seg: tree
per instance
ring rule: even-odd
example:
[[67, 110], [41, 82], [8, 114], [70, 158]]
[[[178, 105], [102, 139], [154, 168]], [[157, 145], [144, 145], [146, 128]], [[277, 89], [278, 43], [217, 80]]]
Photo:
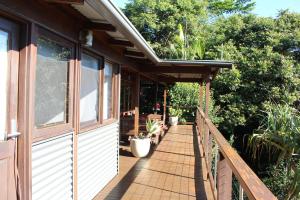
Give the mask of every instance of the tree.
[[[274, 129], [265, 134], [268, 129], [265, 125], [260, 128], [261, 132], [255, 132], [260, 125], [268, 115], [267, 110], [276, 108], [286, 104], [292, 108], [300, 98], [300, 76], [299, 47], [300, 41], [299, 37], [300, 31], [300, 14], [292, 13], [285, 11], [281, 11], [276, 19], [258, 17], [251, 15], [234, 15], [227, 18], [220, 18], [213, 23], [210, 27], [210, 33], [207, 43], [205, 56], [209, 59], [221, 58], [234, 61], [234, 68], [231, 70], [225, 70], [219, 74], [212, 83], [215, 105], [219, 106], [217, 114], [220, 118], [219, 129], [228, 139], [231, 135], [235, 135], [234, 145], [258, 174], [270, 175], [264, 179], [272, 191], [284, 199], [288, 193], [291, 197], [295, 196], [299, 191], [299, 164], [290, 174], [288, 170], [277, 173], [281, 166], [287, 166], [288, 160], [284, 159], [282, 165], [275, 167], [272, 160], [266, 161], [268, 157], [275, 158], [277, 154], [272, 149], [271, 153], [266, 147], [262, 148], [260, 153], [261, 161], [251, 162], [251, 157], [246, 150], [247, 145], [246, 138], [252, 135], [254, 132], [261, 134], [256, 136], [258, 138], [263, 138], [267, 140], [273, 140]], [[291, 140], [295, 142], [299, 140], [295, 137], [290, 140], [281, 138], [286, 146], [290, 147], [296, 143], [291, 143]], [[275, 185], [280, 182], [287, 187], [280, 189]], [[290, 127], [283, 131], [285, 135], [289, 135]], [[286, 182], [285, 174], [290, 178]], [[258, 139], [253, 144], [258, 145]]]
[[224, 71], [217, 76], [212, 85], [214, 92], [215, 101], [216, 105], [220, 106], [219, 115], [222, 119], [220, 126], [223, 133], [228, 136], [232, 134], [251, 134], [258, 126], [263, 117], [257, 113], [265, 110], [272, 102], [281, 103], [286, 102], [291, 105], [299, 99], [300, 85], [300, 72], [299, 55], [295, 48], [299, 44], [300, 24], [300, 15], [286, 12], [279, 14], [278, 18], [274, 19], [270, 18], [262, 18], [251, 15], [235, 15], [228, 18], [222, 18], [215, 22], [210, 28], [211, 33], [207, 42], [207, 47], [206, 58], [220, 58], [222, 53], [224, 59], [234, 61], [235, 67], [229, 71]]
[[[171, 58], [176, 59], [180, 58], [197, 59], [201, 59], [203, 54], [203, 50], [205, 46], [205, 39], [208, 33], [206, 31], [206, 27], [208, 23], [208, 15], [221, 15], [225, 13], [247, 12], [253, 8], [252, 0], [171, 0], [155, 0], [151, 1], [147, 0], [131, 0], [126, 6], [124, 10], [125, 14], [149, 43], [155, 51], [158, 56], [162, 58]], [[182, 51], [183, 47], [186, 49], [186, 54]], [[181, 34], [183, 38], [177, 38]]]
[[158, 1], [138, 0], [134, 0], [127, 4], [124, 10], [125, 14], [145, 38], [151, 45], [159, 57], [164, 58], [180, 58], [169, 50], [174, 45], [179, 46], [177, 35], [180, 33], [179, 26], [184, 35], [184, 46], [188, 47], [189, 45], [194, 43], [194, 41], [201, 40], [206, 20], [206, 8], [207, 4], [205, 1], [191, 0], [164, 0]]
[[238, 13], [247, 13], [252, 10], [253, 10], [255, 6], [255, 2], [252, 2], [252, 0], [210, 0], [208, 8], [210, 13], [213, 15], [217, 15], [217, 16], [225, 14]]

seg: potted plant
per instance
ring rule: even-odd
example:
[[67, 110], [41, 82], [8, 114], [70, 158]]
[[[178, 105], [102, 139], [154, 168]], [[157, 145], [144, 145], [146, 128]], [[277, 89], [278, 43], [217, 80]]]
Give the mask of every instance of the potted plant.
[[170, 114], [169, 119], [169, 124], [172, 125], [177, 125], [178, 123], [178, 118], [181, 116], [182, 112], [180, 109], [175, 109], [171, 107], [169, 110], [169, 116]]
[[147, 132], [145, 133], [141, 133], [138, 135], [131, 138], [130, 139], [130, 146], [132, 154], [136, 157], [143, 157], [147, 156], [150, 150], [151, 142], [151, 137], [155, 136], [160, 131], [160, 127], [158, 122], [153, 120], [147, 120], [146, 123], [146, 128]]

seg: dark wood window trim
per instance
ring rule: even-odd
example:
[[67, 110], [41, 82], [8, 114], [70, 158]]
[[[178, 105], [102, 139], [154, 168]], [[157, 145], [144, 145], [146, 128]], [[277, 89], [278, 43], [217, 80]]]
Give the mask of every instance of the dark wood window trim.
[[[75, 59], [75, 50], [76, 44], [71, 42], [64, 38], [43, 28], [37, 26], [34, 31], [33, 36], [34, 34], [34, 43], [37, 47], [37, 40], [39, 37], [52, 40], [61, 45], [70, 48], [71, 52], [69, 64], [69, 69], [68, 82], [69, 84], [67, 89], [68, 91], [67, 98], [68, 96], [67, 109], [67, 114], [66, 123], [62, 123], [52, 124], [48, 126], [38, 128], [33, 124], [33, 133], [32, 137], [34, 142], [46, 139], [55, 136], [74, 131], [73, 122], [74, 121], [73, 114], [74, 82]], [[36, 83], [35, 72], [37, 64], [36, 59], [34, 66], [34, 80], [31, 80], [34, 88]], [[33, 106], [33, 118], [35, 119], [35, 111]], [[35, 56], [37, 58], [37, 50]], [[34, 101], [32, 105], [35, 105]], [[33, 102], [34, 100], [36, 98], [33, 98]]]
[[[103, 78], [102, 76], [104, 65], [104, 58], [101, 56], [84, 48], [83, 48], [81, 53], [80, 58], [82, 58], [82, 54], [85, 54], [92, 57], [97, 59], [98, 60], [99, 68], [99, 83], [98, 87], [99, 91], [98, 96], [98, 120], [93, 120], [86, 122], [80, 122], [80, 118], [79, 120], [80, 126], [80, 132], [85, 132], [96, 129], [100, 127], [101, 127], [102, 117], [103, 119], [102, 112], [102, 106], [103, 102], [102, 95], [102, 82]], [[79, 98], [79, 119], [80, 117], [80, 89], [78, 94]], [[80, 63], [80, 81], [79, 87], [81, 87], [81, 60]]]

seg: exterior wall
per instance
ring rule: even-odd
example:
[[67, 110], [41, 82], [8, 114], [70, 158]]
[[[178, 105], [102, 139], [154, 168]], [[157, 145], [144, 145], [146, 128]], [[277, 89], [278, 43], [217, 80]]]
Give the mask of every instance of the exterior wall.
[[97, 194], [113, 177], [117, 175], [118, 171], [118, 163], [119, 157], [118, 153], [119, 139], [119, 123], [113, 123], [113, 124], [106, 126], [102, 128], [91, 131], [85, 133], [79, 134], [78, 139], [78, 199], [93, 199]]
[[73, 153], [73, 133], [69, 133], [56, 137], [51, 138], [43, 141], [34, 143], [32, 147], [32, 200], [53, 199], [62, 199], [69, 200], [73, 199], [73, 162], [74, 158]]
[[[80, 16], [78, 12], [74, 11], [65, 5], [50, 4], [45, 1], [39, 1], [9, 0], [11, 1], [0, 1], [0, 16], [4, 17], [21, 25], [22, 29], [21, 33], [19, 85], [18, 130], [21, 134], [18, 140], [18, 166], [21, 182], [21, 189], [22, 199], [41, 199], [46, 198], [48, 194], [55, 199], [92, 199], [118, 172], [118, 149], [119, 123], [118, 119], [102, 125], [96, 129], [81, 133], [78, 117], [79, 103], [78, 96], [73, 99], [74, 106], [73, 111], [74, 115], [72, 131], [58, 136], [33, 141], [34, 123], [33, 113], [34, 109], [34, 72], [36, 60], [36, 48], [34, 30], [38, 26], [50, 31], [74, 44], [76, 48], [75, 62], [76, 70], [74, 77], [74, 91], [78, 90], [78, 82], [79, 76], [78, 71], [81, 48], [78, 40], [79, 32], [84, 26], [86, 19]], [[118, 64], [129, 63], [120, 53], [112, 48], [100, 39], [103, 33], [96, 33], [93, 47], [87, 49], [97, 54]], [[117, 105], [119, 105], [119, 98], [116, 99]], [[116, 92], [119, 97], [119, 91]]]

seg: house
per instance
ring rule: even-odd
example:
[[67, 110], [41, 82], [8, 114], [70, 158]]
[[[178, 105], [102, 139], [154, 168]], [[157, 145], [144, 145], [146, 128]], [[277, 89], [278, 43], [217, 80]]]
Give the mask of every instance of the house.
[[[92, 199], [119, 173], [119, 149], [120, 123], [123, 119], [123, 129], [130, 128], [124, 132], [139, 133], [139, 93], [141, 80], [153, 81], [162, 84], [181, 82], [205, 82], [208, 89], [211, 81], [220, 68], [230, 68], [233, 63], [226, 61], [209, 61], [161, 60], [120, 10], [109, 0], [10, 0], [0, 2], [0, 42], [1, 48], [0, 61], [1, 65], [0, 106], [0, 199], [13, 200], [19, 198], [28, 200], [55, 199]], [[121, 88], [124, 92], [122, 111], [132, 116], [131, 120], [124, 120], [120, 111]], [[252, 188], [245, 191], [252, 192]]]

